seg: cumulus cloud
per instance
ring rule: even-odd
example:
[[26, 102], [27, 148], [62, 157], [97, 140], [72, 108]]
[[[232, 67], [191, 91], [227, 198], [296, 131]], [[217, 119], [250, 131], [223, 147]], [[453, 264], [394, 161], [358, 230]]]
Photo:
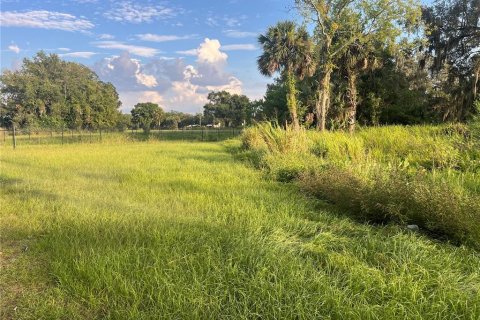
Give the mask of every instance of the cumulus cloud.
[[118, 56], [102, 59], [92, 67], [102, 80], [112, 82], [118, 89], [126, 112], [138, 102], [152, 101], [161, 104], [164, 108], [187, 112], [199, 112], [207, 100], [206, 97], [209, 91], [225, 90], [239, 95], [242, 91], [242, 81], [226, 71], [228, 55], [221, 51], [222, 46], [218, 40], [206, 38], [195, 50], [196, 60], [194, 64], [187, 64], [183, 58], [172, 59], [154, 58], [145, 63], [131, 57], [127, 51]]
[[82, 58], [90, 58], [97, 53], [94, 52], [82, 51], [80, 52], [72, 52], [61, 54], [58, 55], [61, 57], [65, 57]]
[[225, 53], [220, 51], [221, 44], [220, 44], [219, 40], [206, 38], [203, 43], [202, 42], [197, 50], [198, 62], [201, 63], [220, 64], [224, 64], [229, 56]]
[[158, 84], [155, 77], [142, 72], [142, 67], [140, 61], [131, 57], [129, 52], [124, 52], [119, 56], [105, 58], [97, 62], [93, 67], [94, 70], [101, 79], [105, 81], [112, 82], [120, 91], [145, 90], [152, 87], [156, 87]]
[[229, 76], [228, 79], [228, 83], [221, 85], [207, 85], [206, 87], [209, 92], [212, 91], [227, 91], [233, 94], [242, 94], [242, 83], [240, 80], [233, 76]]
[[201, 86], [195, 85], [188, 81], [177, 81], [172, 83], [172, 86], [169, 99], [168, 100], [169, 104], [177, 108], [182, 109], [188, 111], [193, 111], [193, 109], [188, 109], [194, 106], [199, 106], [206, 103], [207, 99], [206, 94], [201, 92]]
[[160, 35], [148, 33], [146, 34], [137, 34], [137, 38], [144, 41], [157, 42], [161, 42], [174, 41], [181, 40], [190, 39], [194, 36], [190, 35], [181, 36], [173, 35]]
[[21, 51], [19, 47], [15, 44], [10, 45], [8, 46], [8, 50], [9, 50], [17, 54]]
[[156, 91], [146, 90], [144, 91], [120, 91], [119, 94], [120, 99], [122, 102], [122, 111], [126, 112], [130, 112], [134, 105], [138, 103], [149, 102], [156, 103], [163, 107], [165, 103], [165, 100], [161, 94]]
[[104, 16], [108, 19], [120, 22], [137, 23], [151, 22], [154, 20], [169, 18], [174, 17], [176, 14], [175, 10], [161, 5], [154, 6], [150, 5], [142, 5], [134, 2], [128, 1], [124, 1], [118, 3], [111, 9], [105, 12]]
[[115, 49], [123, 51], [127, 51], [135, 55], [145, 57], [152, 57], [160, 53], [160, 51], [154, 48], [149, 47], [132, 45], [117, 41], [100, 41], [92, 43], [99, 48], [108, 49]]
[[38, 10], [34, 11], [19, 12], [13, 11], [0, 12], [0, 25], [3, 27], [25, 27], [45, 29], [54, 29], [68, 31], [72, 32], [77, 31], [86, 31], [94, 27], [93, 23], [83, 18], [78, 18], [75, 16], [70, 14], [43, 10]]

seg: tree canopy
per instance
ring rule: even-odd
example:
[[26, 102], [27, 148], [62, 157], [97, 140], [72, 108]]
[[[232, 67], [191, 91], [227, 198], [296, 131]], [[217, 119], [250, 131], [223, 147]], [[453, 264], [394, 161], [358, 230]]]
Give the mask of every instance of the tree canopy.
[[6, 71], [0, 76], [1, 110], [1, 116], [0, 120], [2, 126], [35, 127], [41, 126], [56, 127], [66, 127], [74, 129], [83, 128], [104, 128], [116, 126], [120, 118], [119, 108], [121, 104], [115, 88], [111, 83], [105, 83], [99, 80], [96, 74], [87, 67], [80, 64], [61, 60], [58, 55], [52, 54], [48, 55], [43, 52], [39, 52], [31, 59], [24, 59], [21, 68], [15, 71]]
[[218, 92], [212, 92], [208, 94], [208, 98], [209, 102], [204, 106], [204, 113], [205, 121], [214, 124], [221, 121], [226, 127], [237, 127], [252, 123], [256, 114], [253, 109], [255, 107], [252, 103], [249, 98], [244, 95], [232, 94], [226, 91], [220, 91]]
[[131, 112], [132, 116], [132, 123], [142, 128], [144, 132], [149, 133], [152, 128], [156, 126], [156, 127], [160, 127], [161, 122], [164, 118], [164, 112], [162, 108], [157, 104], [149, 102], [144, 103], [137, 103], [134, 107]]

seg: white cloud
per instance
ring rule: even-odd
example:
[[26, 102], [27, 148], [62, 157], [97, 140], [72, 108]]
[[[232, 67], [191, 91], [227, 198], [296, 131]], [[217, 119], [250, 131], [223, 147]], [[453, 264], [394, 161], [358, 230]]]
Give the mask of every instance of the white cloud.
[[219, 25], [219, 23], [217, 19], [213, 17], [208, 17], [205, 21], [206, 24], [212, 27], [215, 27]]
[[248, 51], [257, 50], [257, 47], [253, 44], [233, 44], [229, 45], [226, 45], [221, 47], [223, 50], [228, 51], [246, 50]]
[[230, 29], [231, 30], [226, 30], [222, 32], [228, 37], [235, 38], [241, 38], [256, 37], [260, 34], [257, 32], [252, 32], [242, 31]]
[[99, 41], [94, 43], [98, 48], [109, 49], [116, 49], [120, 50], [127, 51], [135, 55], [145, 57], [152, 57], [160, 53], [160, 51], [154, 48], [141, 46], [132, 45], [126, 44], [122, 42], [116, 41]]
[[155, 77], [151, 75], [141, 74], [143, 73], [138, 72], [136, 75], [137, 82], [147, 87], [154, 87], [158, 84]]
[[103, 80], [114, 83], [120, 91], [130, 90], [145, 90], [148, 88], [154, 87], [158, 85], [157, 80], [153, 76], [143, 73], [141, 69], [141, 64], [139, 60], [131, 58], [130, 54], [127, 52], [123, 52], [120, 56], [105, 58], [97, 62], [93, 67], [94, 70], [99, 76]]
[[177, 51], [175, 52], [179, 54], [181, 55], [194, 56], [196, 56], [198, 54], [198, 50], [196, 49], [189, 49], [191, 50]]
[[225, 90], [237, 94], [241, 94], [243, 83], [237, 78], [226, 71], [228, 55], [221, 51], [222, 46], [218, 40], [206, 38], [196, 49], [190, 51], [197, 56], [196, 62], [190, 65], [186, 64], [183, 58], [172, 59], [163, 59], [157, 57], [146, 63], [142, 63], [138, 60], [131, 57], [127, 51], [119, 56], [103, 59], [95, 64], [94, 70], [102, 80], [112, 82], [118, 89], [125, 111], [130, 110], [136, 103], [150, 101], [159, 103], [166, 109], [187, 112], [199, 112], [201, 108], [207, 101], [207, 94], [211, 91]]
[[171, 35], [160, 35], [148, 33], [146, 34], [137, 34], [137, 38], [144, 41], [159, 42], [175, 41], [180, 40], [190, 39], [194, 36], [190, 35], [183, 36]]
[[229, 92], [233, 94], [242, 94], [242, 82], [234, 76], [230, 76], [228, 80], [230, 81], [226, 84], [222, 85], [210, 86], [207, 85], [206, 88], [210, 91], [225, 91]]
[[227, 17], [223, 19], [226, 25], [230, 27], [234, 27], [242, 25], [241, 24], [240, 20], [236, 18]]
[[208, 16], [205, 20], [205, 22], [208, 26], [213, 27], [217, 27], [221, 25], [222, 24], [232, 28], [241, 26], [244, 20], [248, 18], [246, 15], [242, 15], [238, 17], [232, 17], [228, 15], [219, 16], [217, 15], [213, 16], [210, 12], [210, 16]]
[[192, 107], [201, 105], [206, 103], [207, 99], [206, 94], [199, 92], [200, 88], [198, 85], [195, 85], [188, 81], [177, 81], [172, 83], [172, 86], [169, 100], [168, 101], [171, 106], [175, 106], [176, 108], [185, 110], [190, 111], [194, 111], [191, 109], [186, 109]]
[[19, 47], [15, 44], [10, 45], [8, 46], [8, 50], [9, 50], [17, 54], [21, 51]]
[[57, 48], [57, 50], [67, 52], [71, 50], [70, 48], [60, 47], [61, 48]]
[[98, 53], [92, 52], [83, 51], [79, 52], [72, 52], [61, 54], [58, 55], [61, 57], [65, 57], [82, 58], [89, 58]]
[[25, 27], [47, 29], [54, 29], [68, 31], [86, 31], [94, 27], [93, 23], [83, 18], [78, 18], [73, 15], [64, 13], [42, 10], [36, 11], [28, 11], [24, 12], [8, 11], [0, 13], [0, 25], [3, 27]]
[[140, 99], [143, 99], [143, 102], [151, 102], [156, 103], [160, 105], [162, 105], [164, 101], [164, 99], [158, 92], [154, 91], [144, 91], [141, 96]]
[[142, 5], [129, 1], [124, 1], [115, 5], [115, 7], [108, 11], [103, 14], [108, 19], [120, 22], [138, 23], [147, 22], [151, 22], [154, 20], [170, 18], [176, 15], [174, 9], [170, 8], [160, 5], [154, 6], [146, 5]]
[[214, 64], [221, 63], [223, 64], [227, 60], [228, 56], [227, 54], [220, 51], [221, 44], [220, 44], [219, 40], [213, 39], [205, 38], [204, 42], [200, 44], [199, 48], [197, 50], [198, 62], [203, 63], [210, 63]]
[[155, 91], [146, 90], [144, 91], [119, 91], [120, 100], [122, 101], [122, 111], [129, 112], [133, 108], [135, 104], [145, 102], [151, 102], [159, 104], [161, 107], [165, 108], [164, 106], [165, 100], [162, 95]]
[[105, 34], [99, 34], [97, 38], [101, 40], [111, 40], [115, 38], [113, 35], [104, 33]]

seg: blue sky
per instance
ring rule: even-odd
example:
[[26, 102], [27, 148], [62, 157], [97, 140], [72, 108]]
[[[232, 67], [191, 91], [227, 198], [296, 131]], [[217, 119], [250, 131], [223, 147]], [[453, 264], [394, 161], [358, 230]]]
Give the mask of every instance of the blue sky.
[[159, 103], [167, 110], [194, 112], [201, 111], [208, 91], [225, 89], [234, 93], [242, 93], [252, 98], [262, 98], [266, 86], [271, 80], [260, 75], [256, 68], [256, 58], [260, 53], [256, 39], [259, 33], [265, 31], [267, 27], [281, 20], [299, 18], [291, 8], [293, 1], [287, 0], [139, 1], [80, 0], [48, 1], [1, 0], [1, 69], [16, 69], [24, 57], [30, 57], [40, 50], [61, 55], [65, 59], [86, 64], [98, 74], [101, 80], [112, 82], [117, 88], [123, 104], [122, 109], [127, 113], [136, 102], [150, 101]]

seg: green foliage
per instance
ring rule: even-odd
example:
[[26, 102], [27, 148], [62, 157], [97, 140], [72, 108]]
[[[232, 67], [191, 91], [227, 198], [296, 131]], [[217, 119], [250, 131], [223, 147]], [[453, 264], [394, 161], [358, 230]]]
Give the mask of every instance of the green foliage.
[[287, 93], [285, 83], [282, 78], [276, 78], [272, 84], [268, 84], [264, 98], [262, 102], [262, 107], [261, 111], [263, 116], [261, 120], [269, 120], [274, 121], [281, 124], [285, 124], [290, 117], [286, 99]]
[[310, 76], [314, 74], [315, 66], [313, 55], [313, 47], [309, 35], [304, 27], [297, 28], [294, 22], [288, 21], [280, 22], [276, 25], [269, 28], [265, 34], [260, 35], [258, 40], [264, 51], [257, 61], [260, 72], [264, 75], [272, 77], [274, 73], [279, 72], [286, 78], [286, 83], [287, 93], [286, 102], [291, 118], [293, 126], [297, 131], [299, 128], [296, 83], [295, 75], [302, 80], [305, 76]]
[[225, 91], [220, 91], [218, 92], [212, 92], [208, 94], [208, 98], [209, 102], [204, 106], [204, 112], [205, 120], [210, 124], [215, 125], [218, 121], [222, 122], [225, 127], [238, 127], [253, 123], [256, 113], [253, 109], [257, 107], [257, 105], [251, 102], [247, 96], [243, 95], [231, 94]]
[[426, 34], [428, 42], [427, 51], [428, 65], [433, 72], [436, 82], [439, 83], [438, 105], [443, 105], [444, 117], [452, 120], [465, 121], [473, 111], [472, 107], [478, 88], [480, 72], [480, 30], [479, 26], [480, 14], [480, 5], [478, 0], [443, 0], [435, 2], [430, 6], [423, 8], [423, 20], [426, 26]]
[[268, 174], [281, 181], [297, 180], [300, 186], [310, 193], [335, 204], [345, 212], [359, 219], [379, 223], [394, 221], [409, 224], [416, 224], [435, 235], [448, 238], [456, 243], [465, 243], [480, 249], [480, 157], [478, 145], [479, 139], [475, 136], [473, 126], [468, 127], [455, 125], [438, 127], [432, 126], [403, 127], [395, 126], [362, 129], [354, 135], [341, 132], [291, 132], [267, 125], [261, 125], [243, 132], [243, 145]]
[[2, 103], [0, 107], [0, 125], [8, 127], [15, 125], [19, 127], [36, 127], [40, 126], [57, 127], [66, 127], [74, 129], [83, 128], [107, 128], [116, 126], [120, 116], [119, 108], [120, 102], [115, 88], [109, 83], [104, 83], [99, 80], [95, 73], [85, 66], [76, 63], [63, 61], [55, 54], [47, 55], [43, 52], [39, 52], [33, 59], [24, 59], [21, 69], [17, 71], [4, 71], [0, 79], [1, 83], [1, 89]]
[[327, 115], [331, 100], [332, 74], [336, 68], [345, 68], [347, 75], [346, 79], [348, 83], [346, 92], [348, 112], [347, 117], [350, 129], [353, 130], [356, 117], [356, 78], [361, 68], [359, 62], [370, 56], [374, 59], [375, 55], [384, 50], [392, 52], [402, 43], [398, 41], [403, 32], [410, 31], [417, 22], [420, 16], [420, 9], [419, 5], [409, 0], [398, 0], [394, 1], [372, 0], [331, 1], [321, 0], [295, 0], [296, 5], [305, 18], [305, 23], [313, 23], [314, 37], [316, 39], [318, 67], [317, 98], [315, 109], [317, 120], [317, 128], [322, 131], [326, 129]]
[[153, 103], [137, 103], [134, 107], [131, 112], [132, 118], [132, 123], [142, 128], [145, 133], [149, 133], [152, 127], [159, 127], [162, 120], [164, 116], [164, 112], [157, 104]]

